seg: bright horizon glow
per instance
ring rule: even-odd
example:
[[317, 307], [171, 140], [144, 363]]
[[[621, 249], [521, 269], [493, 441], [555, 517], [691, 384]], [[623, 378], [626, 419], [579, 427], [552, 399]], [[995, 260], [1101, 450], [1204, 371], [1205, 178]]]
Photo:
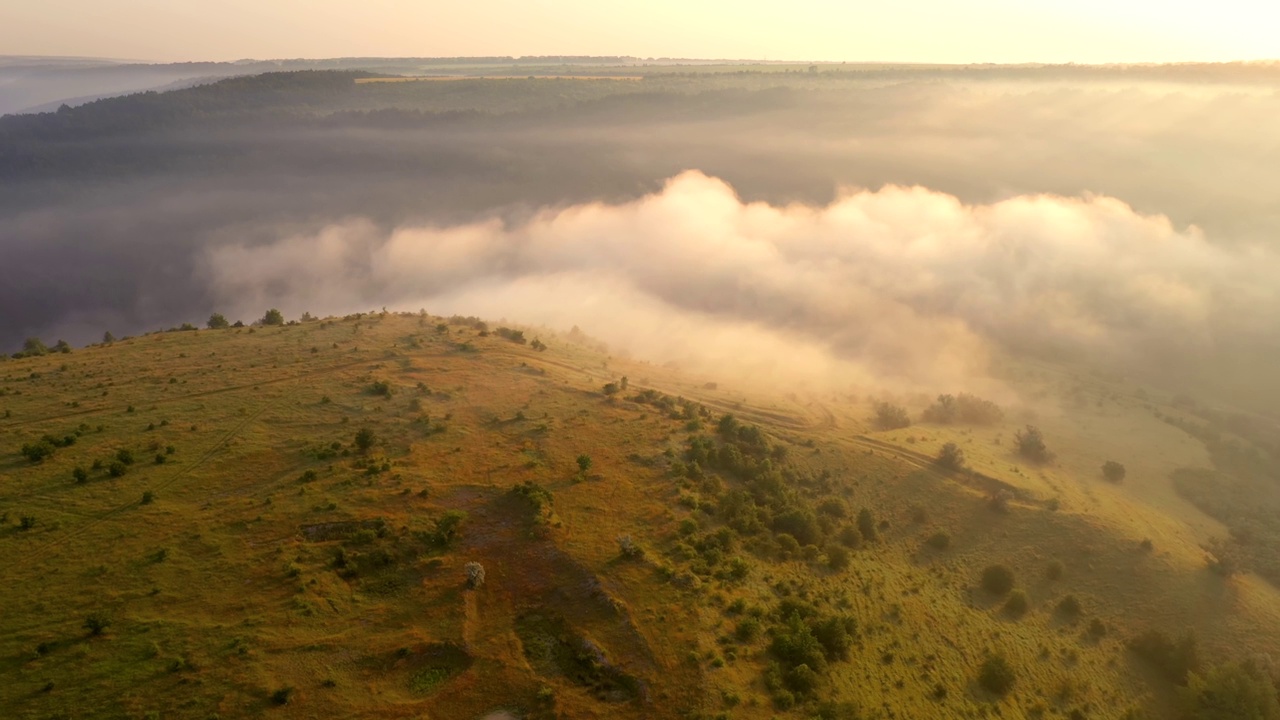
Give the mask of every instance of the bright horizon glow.
[[216, 3], [186, 0], [10, 0], [0, 5], [0, 54], [74, 56], [164, 61], [348, 57], [599, 55], [772, 60], [955, 63], [1081, 62], [1086, 63], [1262, 60], [1280, 58], [1280, 5], [1252, 0], [1072, 0], [968, 0], [906, 0], [896, 3], [837, 2], [830, 0], [753, 1], [749, 0], [614, 0], [479, 0], [469, 3], [410, 0], [226, 0]]

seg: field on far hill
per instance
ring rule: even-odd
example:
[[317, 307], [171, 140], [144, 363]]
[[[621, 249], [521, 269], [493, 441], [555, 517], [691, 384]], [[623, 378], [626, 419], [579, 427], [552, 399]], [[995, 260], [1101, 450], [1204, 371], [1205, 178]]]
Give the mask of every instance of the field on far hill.
[[[0, 577], [0, 715], [16, 718], [715, 718], [1176, 718], [1186, 672], [1280, 650], [1280, 594], [1252, 573], [1211, 573], [1199, 546], [1223, 528], [1170, 489], [1168, 472], [1211, 463], [1200, 443], [1152, 415], [1152, 401], [1037, 369], [1011, 381], [1023, 394], [1043, 393], [1035, 409], [1010, 408], [992, 425], [928, 424], [876, 431], [867, 398], [790, 395], [611, 356], [582, 335], [463, 319], [382, 312], [272, 326], [160, 332], [62, 353], [0, 361]], [[1038, 466], [1014, 455], [1012, 438], [1029, 422], [1040, 423], [1056, 459]], [[1150, 630], [1174, 643], [1193, 630], [1199, 648], [1179, 676], [1187, 645], [1129, 648]], [[946, 441], [965, 449], [966, 466], [946, 470], [934, 460]], [[1123, 485], [1095, 477], [1104, 459], [1122, 459], [1130, 470]]]

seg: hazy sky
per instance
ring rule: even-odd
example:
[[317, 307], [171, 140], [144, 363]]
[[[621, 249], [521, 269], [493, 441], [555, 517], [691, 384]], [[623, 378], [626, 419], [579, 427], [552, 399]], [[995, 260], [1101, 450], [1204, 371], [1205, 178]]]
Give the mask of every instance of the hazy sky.
[[1280, 3], [1267, 0], [900, 0], [896, 2], [844, 0], [473, 0], [219, 0], [0, 0], [0, 54], [92, 56], [166, 61], [296, 57], [617, 54], [645, 57], [707, 57], [767, 59], [953, 62], [1068, 62], [1212, 61], [1280, 58]]

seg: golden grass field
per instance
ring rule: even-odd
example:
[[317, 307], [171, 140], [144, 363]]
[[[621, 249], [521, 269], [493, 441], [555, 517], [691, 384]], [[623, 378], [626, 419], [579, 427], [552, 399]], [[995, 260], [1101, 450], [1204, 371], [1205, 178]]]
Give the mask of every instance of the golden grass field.
[[[1176, 467], [1208, 464], [1200, 445], [1159, 421], [1129, 389], [1033, 367], [1014, 381], [1025, 395], [1039, 394], [1034, 416], [1059, 459], [1041, 470], [1012, 458], [1011, 437], [1033, 411], [1011, 408], [996, 428], [920, 426], [872, 433], [868, 400], [831, 395], [790, 396], [616, 358], [543, 329], [544, 352], [435, 317], [384, 313], [276, 327], [158, 333], [66, 353], [0, 363], [0, 545], [6, 558], [0, 577], [0, 716], [7, 718], [539, 718], [811, 717], [820, 704], [776, 707], [760, 677], [769, 660], [767, 635], [743, 642], [732, 635], [743, 616], [734, 603], [768, 610], [787, 597], [851, 615], [858, 622], [850, 658], [832, 663], [815, 697], [851, 703], [864, 718], [1172, 717], [1175, 691], [1123, 647], [1126, 638], [1145, 629], [1196, 630], [1209, 657], [1273, 651], [1280, 640], [1280, 595], [1248, 573], [1225, 579], [1207, 571], [1199, 544], [1222, 529], [1172, 493], [1166, 475]], [[672, 477], [664, 468], [696, 432], [654, 407], [626, 399], [639, 388], [657, 390], [760, 425], [799, 474], [831, 477], [832, 496], [883, 521], [879, 540], [853, 551], [850, 567], [837, 572], [814, 558], [752, 556], [745, 580], [706, 579], [695, 589], [668, 578], [690, 564], [680, 554], [682, 520], [710, 533], [720, 526], [715, 514], [696, 509], [701, 488]], [[1015, 619], [977, 585], [981, 570], [994, 562], [1011, 567], [1030, 609]], [[986, 655], [1005, 654], [1018, 675], [1010, 694], [992, 697], [974, 679]], [[978, 475], [939, 473], [928, 461], [947, 440], [960, 444]], [[23, 443], [80, 432], [76, 442], [36, 465], [18, 454]], [[532, 480], [554, 495], [544, 523], [508, 490]], [[432, 549], [420, 542], [448, 510], [467, 513], [455, 541]], [[594, 687], [574, 680], [562, 660], [585, 647], [594, 655]], [[1097, 469], [1104, 459], [1122, 460], [1131, 472], [1121, 486], [1102, 482]], [[1005, 514], [990, 509], [992, 482], [1016, 493]], [[1079, 620], [1063, 619], [1053, 607], [1069, 593], [1084, 607]], [[136, 459], [119, 478], [101, 469], [123, 448]], [[620, 557], [619, 535], [629, 535], [647, 551], [643, 561]], [[484, 586], [468, 589], [463, 565], [474, 560], [486, 568]], [[361, 427], [380, 439], [366, 455], [351, 446]], [[609, 398], [600, 389], [625, 375], [632, 388]], [[98, 636], [82, 626], [96, 612], [111, 622]], [[946, 551], [924, 545], [939, 530], [952, 538]], [[340, 546], [359, 575], [334, 567]], [[1084, 630], [1095, 617], [1107, 625], [1101, 639]], [[1064, 568], [1057, 581], [1045, 574], [1054, 559]], [[390, 396], [370, 392], [375, 381], [388, 384]]]

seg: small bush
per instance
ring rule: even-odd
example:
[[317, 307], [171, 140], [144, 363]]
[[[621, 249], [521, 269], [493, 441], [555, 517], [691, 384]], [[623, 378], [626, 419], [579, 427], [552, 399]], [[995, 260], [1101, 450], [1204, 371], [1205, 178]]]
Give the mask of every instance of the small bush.
[[1014, 573], [1004, 565], [993, 565], [986, 568], [983, 572], [981, 582], [982, 588], [993, 595], [1001, 596], [1007, 593], [1014, 587]]
[[1189, 633], [1176, 642], [1158, 630], [1150, 630], [1131, 639], [1127, 644], [1128, 648], [1137, 655], [1152, 664], [1169, 680], [1177, 684], [1186, 684], [1189, 674], [1199, 669], [1198, 643], [1194, 635]]
[[1003, 607], [1003, 611], [1011, 617], [1020, 617], [1026, 613], [1029, 607], [1028, 599], [1022, 590], [1013, 590], [1010, 594]]
[[1103, 464], [1101, 470], [1104, 478], [1108, 481], [1114, 483], [1120, 483], [1125, 479], [1127, 470], [1124, 465], [1115, 461], [1109, 460]]
[[116, 478], [124, 476], [127, 472], [127, 468], [126, 464], [118, 460], [112, 460], [108, 466], [108, 473], [111, 477]]
[[290, 701], [293, 691], [293, 687], [284, 687], [273, 691], [270, 697], [272, 704], [283, 706]]
[[640, 559], [644, 557], [645, 553], [644, 549], [635, 542], [630, 535], [620, 535], [617, 538], [621, 556], [628, 559]]
[[761, 636], [762, 626], [758, 619], [752, 617], [748, 617], [739, 622], [736, 627], [734, 633], [735, 637], [740, 641], [745, 642], [752, 642]]
[[873, 515], [868, 508], [862, 508], [859, 512], [857, 519], [857, 525], [862, 538], [868, 542], [874, 542], [878, 536]]
[[89, 631], [90, 635], [96, 636], [100, 635], [112, 624], [110, 619], [106, 615], [96, 612], [88, 615], [82, 625], [83, 628]]
[[838, 545], [831, 545], [826, 548], [827, 561], [828, 565], [832, 570], [839, 571], [846, 569], [850, 563], [850, 554], [848, 550], [842, 546]]
[[37, 522], [35, 517], [30, 515], [22, 515], [19, 519], [19, 530], [26, 531], [33, 529]]
[[1073, 620], [1082, 614], [1082, 607], [1078, 599], [1073, 595], [1067, 595], [1060, 600], [1056, 606], [1056, 612], [1060, 615], [1067, 619]]
[[995, 695], [1003, 695], [1008, 693], [1015, 684], [1016, 678], [1011, 666], [1002, 655], [993, 655], [984, 662], [979, 673], [979, 683], [985, 689]]
[[115, 456], [116, 460], [126, 465], [130, 465], [134, 463], [135, 459], [131, 451], [122, 447], [117, 452]]
[[143, 492], [141, 499], [141, 505], [148, 505], [153, 503], [155, 498], [153, 491], [148, 490]]
[[367, 453], [377, 442], [377, 437], [373, 431], [367, 427], [363, 427], [354, 435], [354, 443], [358, 450], [363, 453]]
[[1046, 567], [1046, 576], [1049, 580], [1054, 581], [1058, 580], [1062, 577], [1064, 570], [1063, 562], [1055, 559], [1050, 561]]
[[78, 484], [82, 484], [88, 481], [90, 473], [81, 466], [76, 466], [72, 472], [73, 480]]
[[468, 587], [474, 589], [481, 587], [485, 581], [485, 571], [483, 567], [480, 563], [472, 561], [467, 563], [464, 568], [466, 574]]
[[936, 550], [941, 551], [948, 549], [951, 543], [951, 539], [948, 533], [940, 531], [930, 537], [926, 542], [928, 546]]

